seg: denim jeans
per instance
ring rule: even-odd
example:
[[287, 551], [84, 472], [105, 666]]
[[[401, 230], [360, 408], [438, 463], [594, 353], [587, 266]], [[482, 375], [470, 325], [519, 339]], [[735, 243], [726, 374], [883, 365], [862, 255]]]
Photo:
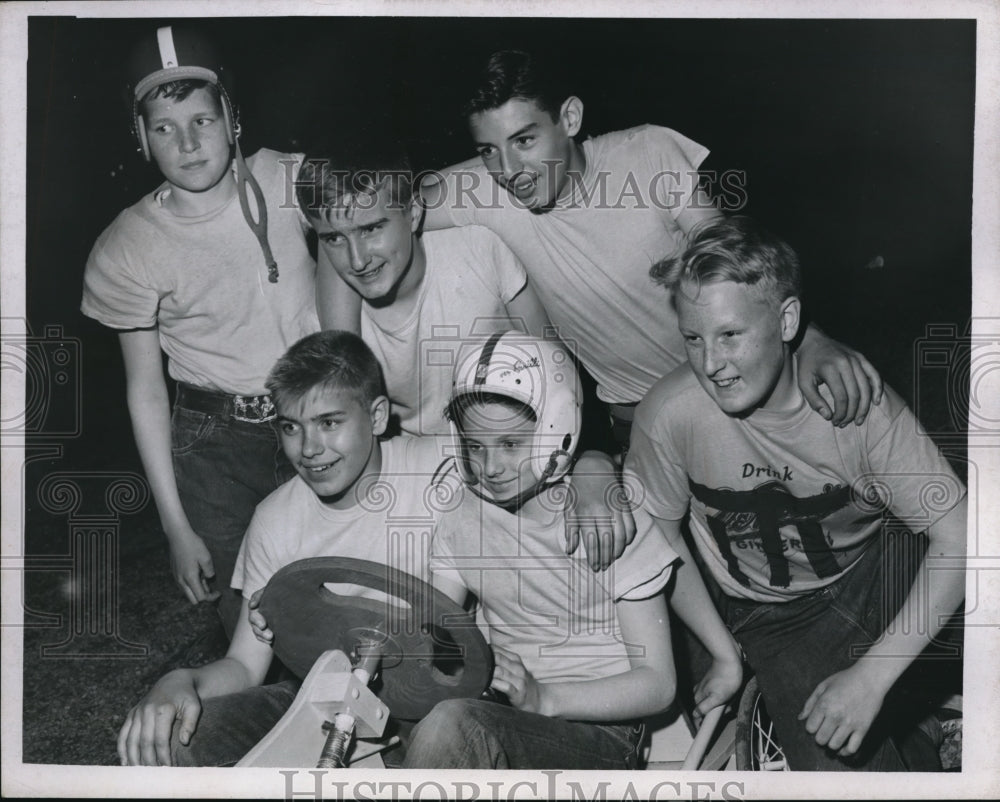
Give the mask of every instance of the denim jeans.
[[253, 687], [240, 692], [205, 700], [195, 732], [187, 746], [181, 745], [177, 737], [179, 727], [175, 725], [171, 745], [171, 755], [174, 766], [191, 767], [226, 767], [235, 765], [274, 727], [292, 704], [301, 684], [295, 679], [276, 684]]
[[593, 769], [622, 770], [636, 768], [643, 727], [638, 723], [600, 724], [571, 721], [525, 712], [503, 704], [479, 699], [455, 699], [440, 702], [413, 730], [403, 763], [404, 768], [461, 769]]
[[276, 430], [271, 422], [255, 423], [241, 422], [229, 417], [202, 413], [175, 406], [172, 417], [173, 465], [181, 502], [192, 528], [204, 541], [212, 557], [215, 573], [212, 587], [220, 592], [219, 612], [227, 633], [231, 637], [241, 606], [241, 595], [230, 587], [234, 564], [245, 532], [257, 504], [282, 483], [295, 475], [280, 446]]
[[745, 651], [747, 659], [756, 674], [769, 713], [791, 769], [837, 771], [928, 771], [941, 770], [936, 748], [915, 726], [928, 709], [915, 701], [913, 690], [919, 683], [919, 661], [892, 688], [857, 754], [845, 759], [818, 745], [797, 716], [821, 680], [849, 667], [881, 636], [910, 589], [925, 541], [884, 534], [879, 543], [872, 546], [853, 569], [831, 585], [802, 598], [782, 603], [763, 604], [724, 596], [721, 605], [724, 620]]

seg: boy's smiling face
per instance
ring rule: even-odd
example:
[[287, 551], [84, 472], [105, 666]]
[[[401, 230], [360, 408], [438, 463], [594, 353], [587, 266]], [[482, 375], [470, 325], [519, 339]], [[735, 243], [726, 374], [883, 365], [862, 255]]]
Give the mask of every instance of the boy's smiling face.
[[385, 431], [388, 414], [388, 400], [381, 395], [367, 408], [352, 390], [343, 387], [316, 385], [302, 397], [279, 404], [278, 424], [283, 450], [299, 475], [324, 502], [334, 508], [345, 509], [356, 505], [355, 484], [364, 474], [377, 474], [381, 467], [381, 454], [376, 437]]
[[340, 277], [366, 300], [377, 305], [405, 296], [419, 285], [424, 273], [424, 255], [414, 235], [419, 225], [419, 207], [412, 202], [405, 206], [392, 202], [388, 189], [384, 186], [375, 193], [357, 194], [352, 205], [350, 195], [343, 198], [341, 207], [332, 209], [326, 218], [309, 218], [322, 247]]
[[194, 89], [185, 99], [158, 97], [145, 101], [144, 119], [151, 156], [168, 182], [175, 187], [193, 193], [201, 193], [214, 188], [228, 175], [231, 159], [231, 149], [227, 127], [220, 103], [205, 87]]
[[726, 280], [699, 285], [684, 280], [674, 292], [679, 325], [691, 366], [701, 385], [724, 412], [731, 415], [748, 414], [758, 408], [777, 410], [791, 408], [798, 402], [788, 343], [793, 339], [798, 329], [800, 303], [795, 297], [778, 302], [767, 297], [758, 289], [745, 284]]
[[579, 131], [582, 106], [576, 98], [568, 99], [558, 120], [554, 121], [549, 113], [532, 100], [513, 98], [497, 108], [472, 114], [469, 118], [470, 130], [477, 150], [489, 172], [523, 207], [530, 209], [543, 209], [552, 205], [567, 189], [570, 170], [581, 171], [583, 167], [572, 137]]
[[497, 502], [509, 501], [523, 491], [531, 489], [537, 481], [531, 466], [531, 460], [536, 424], [524, 414], [505, 405], [493, 402], [477, 402], [468, 406], [462, 414], [461, 439], [471, 472], [483, 489]]

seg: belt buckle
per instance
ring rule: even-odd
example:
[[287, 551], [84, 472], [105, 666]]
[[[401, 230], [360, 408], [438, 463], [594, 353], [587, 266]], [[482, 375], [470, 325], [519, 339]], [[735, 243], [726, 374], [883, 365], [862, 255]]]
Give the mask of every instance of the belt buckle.
[[260, 423], [272, 421], [277, 417], [274, 405], [269, 395], [246, 397], [238, 395], [233, 397], [234, 403], [234, 410], [232, 416], [236, 421], [251, 423]]

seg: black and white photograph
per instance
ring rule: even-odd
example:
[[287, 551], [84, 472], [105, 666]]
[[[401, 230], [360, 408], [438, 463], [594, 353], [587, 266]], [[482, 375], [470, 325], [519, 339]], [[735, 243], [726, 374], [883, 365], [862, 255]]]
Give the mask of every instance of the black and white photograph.
[[2, 294], [2, 780], [4, 797], [414, 799], [996, 798], [1000, 791], [1000, 493], [1000, 6], [984, 2], [496, 2], [481, 0], [11, 3], [0, 6], [0, 282]]

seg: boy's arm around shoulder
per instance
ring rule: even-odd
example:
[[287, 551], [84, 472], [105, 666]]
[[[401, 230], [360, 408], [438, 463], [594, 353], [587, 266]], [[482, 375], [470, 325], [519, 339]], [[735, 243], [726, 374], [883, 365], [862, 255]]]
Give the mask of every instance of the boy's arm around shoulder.
[[224, 658], [196, 669], [178, 669], [165, 675], [153, 687], [127, 714], [118, 738], [118, 753], [122, 765], [172, 765], [170, 746], [173, 729], [178, 726], [178, 738], [183, 745], [188, 744], [200, 718], [203, 700], [236, 692], [262, 684], [273, 655], [270, 647], [255, 640], [248, 621], [248, 604], [245, 599], [228, 652]]
[[698, 169], [708, 153], [707, 149], [678, 132], [655, 125], [643, 125], [633, 130], [642, 146], [651, 171], [658, 183], [652, 190], [660, 208], [672, 215], [685, 235], [689, 235], [696, 226], [721, 217], [721, 213], [711, 196], [699, 179]]
[[[830, 338], [812, 323], [809, 323], [796, 352], [798, 367], [798, 386], [808, 404], [823, 417], [837, 426], [846, 426], [853, 421], [858, 427], [862, 424], [873, 406], [880, 403], [883, 391], [883, 383], [879, 373], [863, 354]], [[825, 387], [831, 403], [827, 402], [820, 390]]]
[[333, 266], [323, 244], [318, 242], [315, 287], [317, 315], [322, 330], [343, 330], [358, 334], [361, 330], [361, 296], [341, 278]]
[[423, 230], [435, 230], [452, 227], [458, 224], [452, 214], [452, 208], [461, 209], [463, 203], [474, 203], [473, 194], [480, 195], [476, 190], [482, 191], [481, 182], [493, 180], [485, 173], [481, 159], [476, 157], [440, 170], [422, 175], [419, 187], [415, 187], [417, 199], [425, 209], [422, 224]]
[[620, 557], [636, 536], [636, 526], [627, 496], [619, 478], [617, 466], [610, 456], [594, 449], [581, 454], [567, 480], [568, 488], [564, 510], [566, 553], [573, 554], [582, 540], [591, 570], [605, 570]]

